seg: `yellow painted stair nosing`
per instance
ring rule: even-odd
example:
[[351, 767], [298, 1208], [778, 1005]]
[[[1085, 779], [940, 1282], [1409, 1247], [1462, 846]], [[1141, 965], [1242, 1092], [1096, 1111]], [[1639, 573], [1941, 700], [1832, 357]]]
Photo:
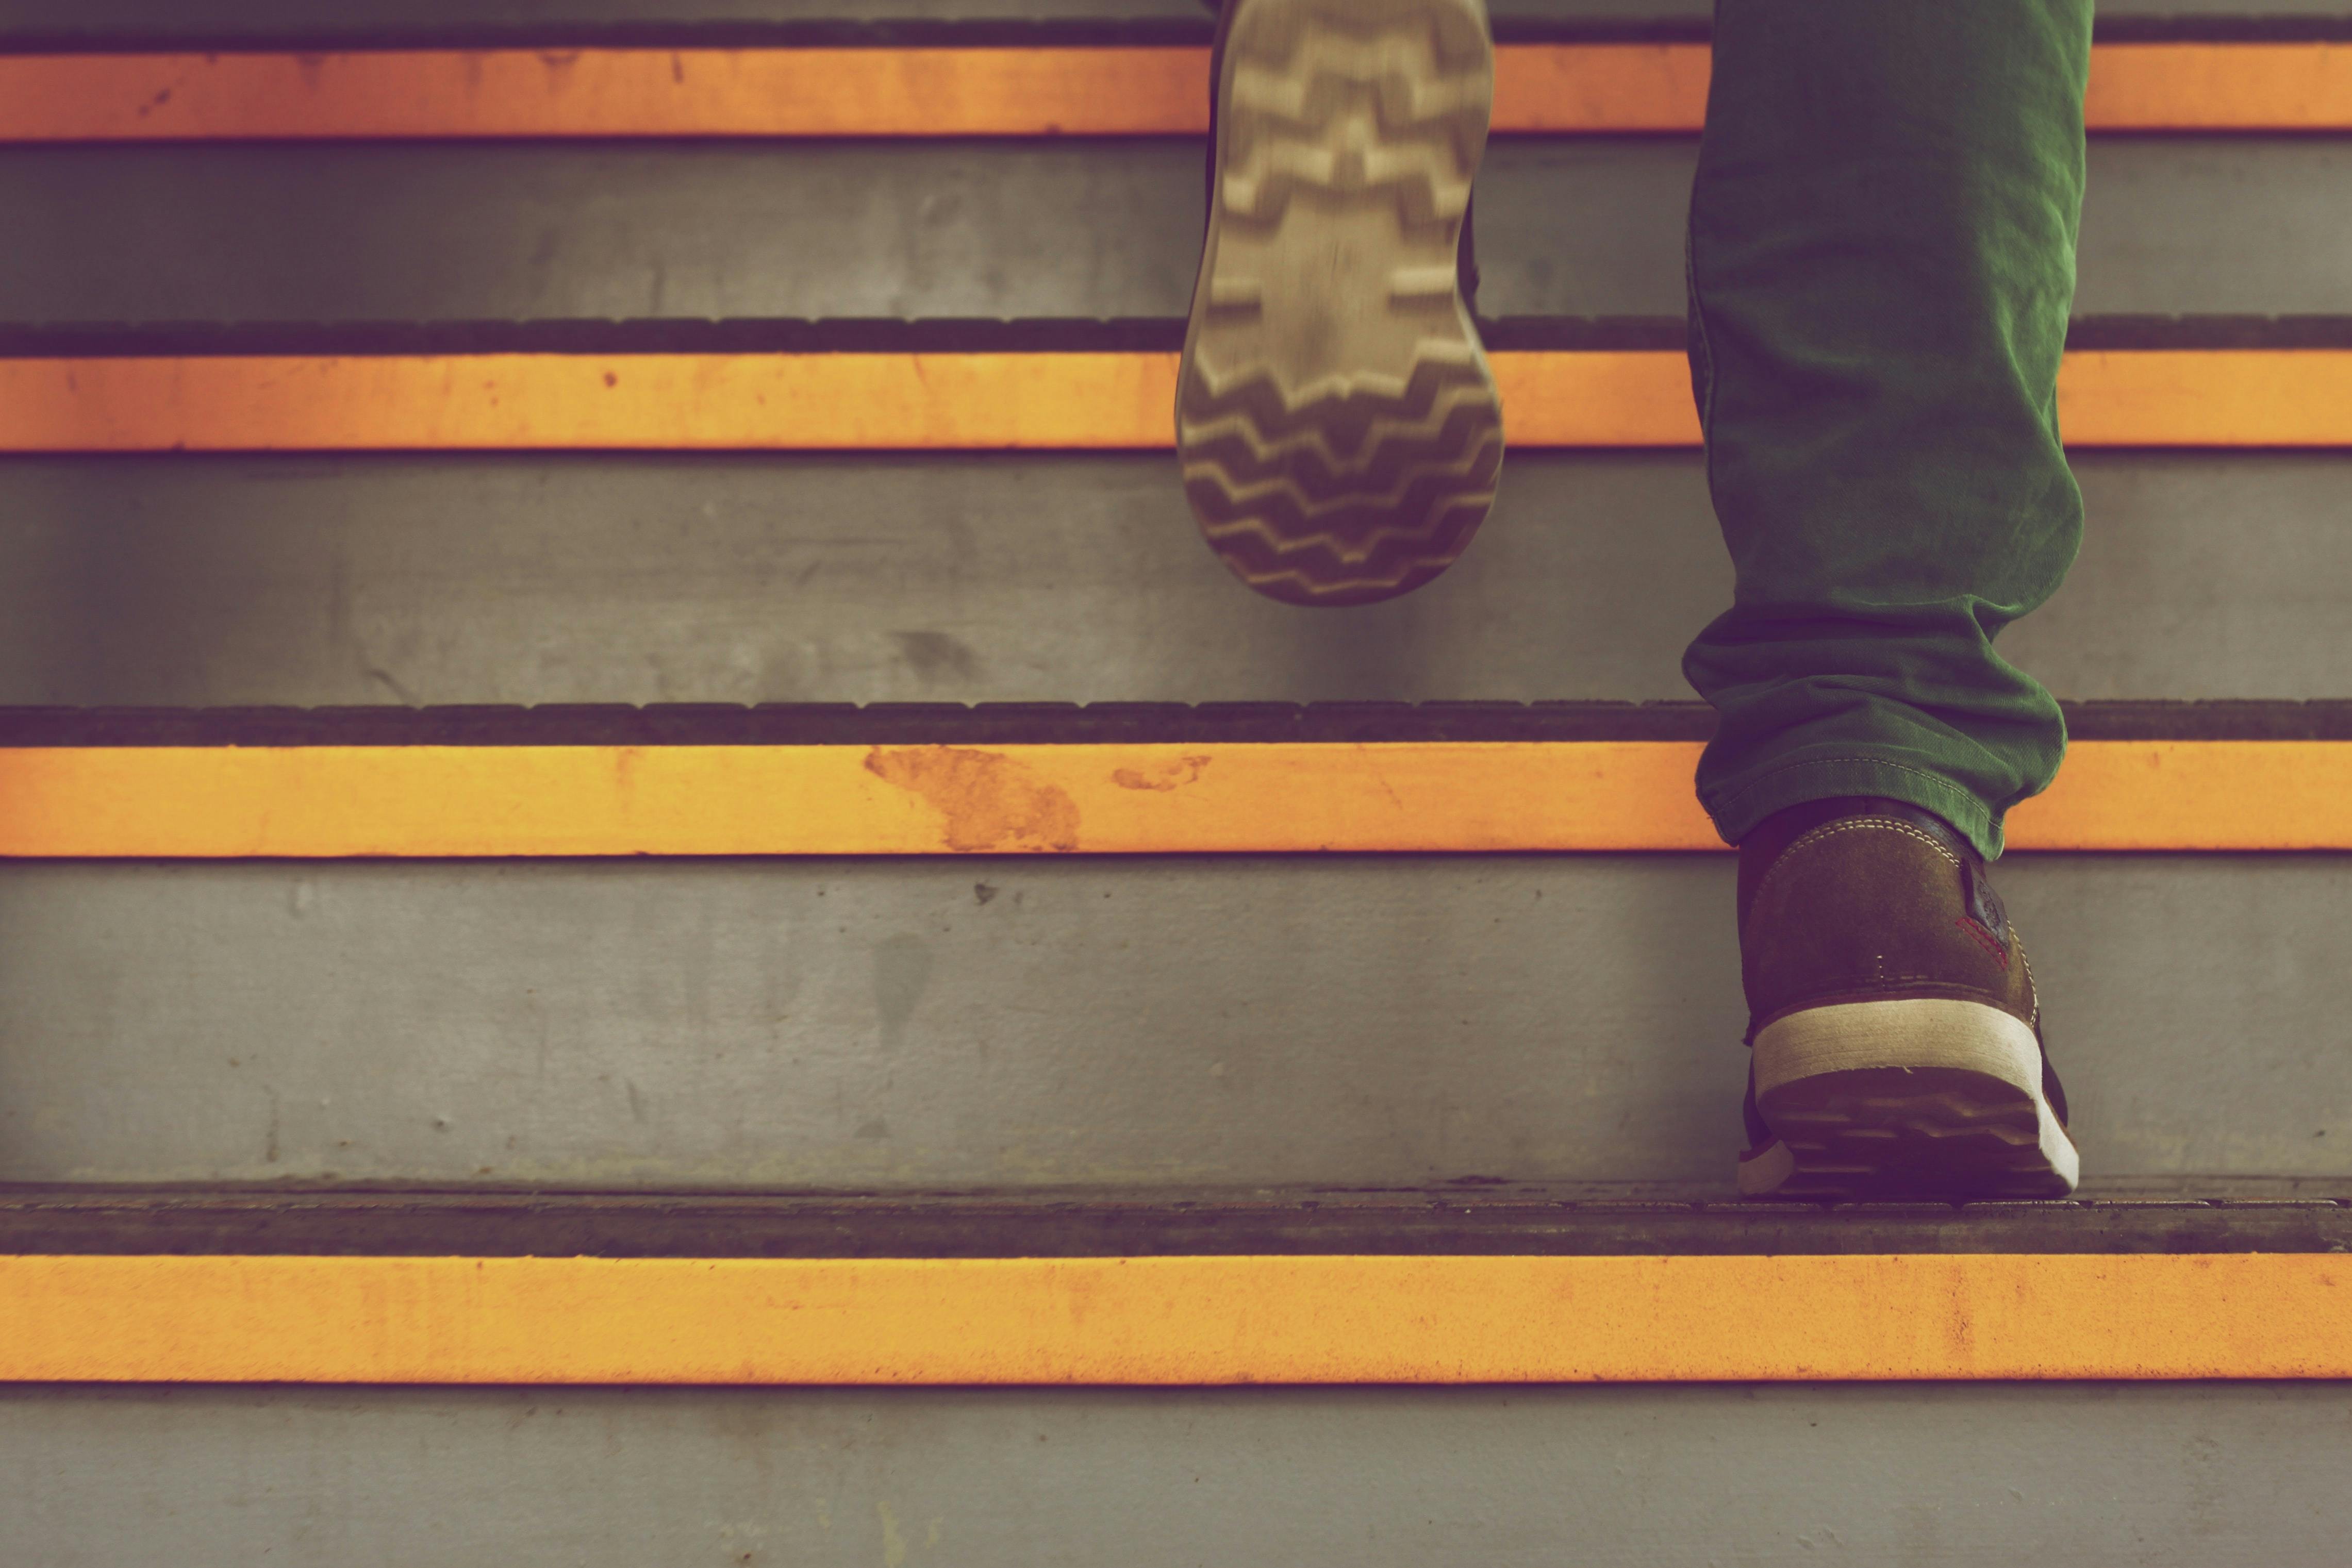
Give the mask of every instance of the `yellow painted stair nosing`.
[[[1177, 355], [1128, 352], [536, 353], [47, 358], [0, 358], [0, 453], [630, 450], [634, 451], [1159, 450], [1172, 446]], [[2081, 350], [2067, 356], [2059, 382], [2060, 419], [2070, 446], [2082, 447], [2352, 447], [2352, 349]], [[1700, 443], [1684, 355], [1668, 350], [1502, 350], [1491, 355], [1512, 448], [1689, 448]]]
[[1738, 1257], [1335, 1256], [845, 1260], [190, 1256], [0, 1256], [0, 1381], [395, 1384], [1154, 1385], [2285, 1378], [2352, 1377], [2352, 1258], [2329, 1255], [1937, 1255]]
[[[0, 858], [247, 858], [1696, 852], [1723, 847], [1691, 791], [1697, 742], [1435, 742], [959, 746], [505, 746], [29, 747], [0, 750]], [[2096, 852], [2352, 852], [2352, 741], [2078, 741], [2053, 789], [2012, 812], [2009, 842], [2018, 850]]]
[[[0, 55], [0, 141], [764, 137], [1118, 136], [1197, 134], [1206, 131], [1208, 51], [1196, 47], [370, 49]], [[2323, 42], [2117, 43], [2095, 46], [2084, 116], [2093, 131], [2319, 131], [2352, 130], [2352, 46]], [[1494, 130], [1499, 134], [1693, 133], [1704, 123], [1712, 52], [1703, 42], [1504, 44], [1497, 51]]]

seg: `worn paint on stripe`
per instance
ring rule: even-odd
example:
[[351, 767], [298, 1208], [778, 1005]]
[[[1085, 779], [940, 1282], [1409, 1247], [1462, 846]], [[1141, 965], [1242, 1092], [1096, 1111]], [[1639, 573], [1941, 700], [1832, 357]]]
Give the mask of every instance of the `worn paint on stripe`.
[[[1005, 136], [1197, 134], [1206, 131], [1207, 52], [1196, 47], [600, 48], [41, 55], [0, 58], [0, 141], [645, 137]], [[2086, 118], [2095, 131], [2337, 131], [2352, 129], [2352, 46], [2300, 43], [2110, 44], [2095, 48]], [[1516, 44], [1497, 50], [1495, 129], [1503, 134], [1692, 132], [1703, 123], [1712, 56], [1704, 43]]]
[[912, 747], [390, 747], [33, 749], [0, 752], [0, 853], [22, 856], [479, 856], [1157, 852], [1246, 851], [1708, 848], [1717, 841], [1689, 791], [1697, 745], [1466, 743], [1371, 745]]
[[[0, 751], [0, 856], [89, 858], [394, 857], [1035, 853], [1674, 852], [1721, 847], [1690, 791], [1698, 745], [1658, 742], [773, 747], [44, 747]], [[2053, 790], [2012, 814], [2013, 847], [2046, 851], [2352, 851], [2352, 744], [2335, 742], [2116, 742], [2078, 743]]]
[[[22, 452], [486, 449], [977, 449], [983, 450], [1171, 448], [1179, 358], [1172, 353], [709, 354], [122, 358], [0, 360], [0, 450]], [[1520, 445], [1688, 445], [1699, 435], [1681, 357], [1654, 352], [1498, 353], [1494, 361]]]
[[[1177, 356], [1139, 352], [1064, 353], [547, 354], [0, 358], [0, 452], [426, 450], [1159, 450], [1171, 446]], [[2326, 447], [2352, 445], [2352, 350], [2338, 349], [2082, 350], [2068, 355], [2059, 383], [2061, 418], [2070, 444], [2077, 446]], [[1520, 448], [1668, 448], [1695, 446], [1700, 439], [1684, 357], [1669, 351], [1503, 351], [1492, 355], [1511, 443]]]
[[523, 449], [838, 449], [1172, 446], [1176, 356], [1141, 353], [1064, 354], [572, 355], [520, 354], [0, 361], [0, 451]]
[[0, 141], [280, 139], [1128, 135], [1206, 131], [1207, 52], [1199, 48], [520, 49], [55, 56], [0, 58]]
[[2326, 1255], [1992, 1255], [1802, 1257], [1180, 1257], [1151, 1259], [835, 1260], [33, 1256], [1, 1258], [0, 1380], [410, 1384], [1164, 1385], [1983, 1379], [2339, 1378], [2352, 1375], [2352, 1260]]

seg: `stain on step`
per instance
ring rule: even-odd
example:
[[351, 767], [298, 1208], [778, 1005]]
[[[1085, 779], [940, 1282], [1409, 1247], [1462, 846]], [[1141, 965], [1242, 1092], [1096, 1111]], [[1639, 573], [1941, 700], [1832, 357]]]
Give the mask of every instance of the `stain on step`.
[[1065, 791], [1020, 761], [998, 752], [954, 747], [874, 747], [866, 758], [865, 768], [885, 781], [916, 794], [941, 815], [946, 846], [959, 852], [1020, 851], [1073, 851], [1078, 846], [1078, 807]]
[[1195, 782], [1213, 759], [1208, 755], [1187, 755], [1175, 760], [1144, 768], [1119, 768], [1111, 775], [1115, 784], [1126, 789], [1170, 792]]

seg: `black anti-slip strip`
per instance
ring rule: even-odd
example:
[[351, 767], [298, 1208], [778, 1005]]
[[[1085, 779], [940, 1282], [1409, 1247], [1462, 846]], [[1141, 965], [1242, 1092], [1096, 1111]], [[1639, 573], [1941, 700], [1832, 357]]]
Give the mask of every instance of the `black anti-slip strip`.
[[[938, 319], [524, 320], [410, 322], [79, 323], [0, 325], [0, 358], [45, 358], [437, 355], [501, 353], [602, 355], [659, 354], [1174, 352], [1182, 347], [1186, 324], [1177, 319]], [[2069, 329], [2070, 347], [2092, 350], [2352, 349], [2352, 316], [2106, 316], [2080, 318]], [[1685, 324], [1679, 317], [1597, 318], [1507, 317], [1482, 322], [1484, 342], [1494, 351], [1681, 350], [1685, 343]]]
[[[1053, 19], [1006, 18], [747, 21], [739, 19], [592, 22], [488, 21], [465, 26], [389, 26], [375, 21], [289, 29], [220, 24], [167, 26], [22, 24], [0, 28], [0, 52], [19, 54], [127, 52], [315, 52], [373, 49], [603, 48], [987, 47], [1181, 47], [1205, 45], [1213, 29], [1204, 11], [1202, 17]], [[2352, 10], [2338, 16], [2180, 16], [2099, 17], [2094, 35], [2099, 42], [2322, 42], [2352, 40]], [[1564, 18], [1503, 15], [1492, 18], [1497, 43], [1705, 42], [1712, 36], [1707, 16]]]
[[112, 357], [515, 354], [555, 354], [1013, 353], [1174, 351], [1181, 347], [1185, 323], [1174, 319], [567, 319], [399, 322], [95, 323], [0, 326], [0, 357]]
[[[275, 708], [0, 708], [0, 746], [27, 747], [398, 746], [961, 745], [1177, 744], [1558, 741], [1704, 741], [1714, 732], [1712, 711], [1700, 703], [1338, 703], [880, 705], [722, 705]], [[2352, 740], [2352, 701], [2319, 702], [2099, 702], [2065, 705], [2070, 734], [2084, 740]]]
[[2236, 15], [2119, 16], [2095, 17], [2093, 37], [2098, 43], [2258, 43], [2336, 42], [2352, 40], [2352, 7], [2338, 15], [2305, 15], [2258, 16]]
[[1796, 1206], [1564, 1200], [1540, 1188], [1497, 1182], [1429, 1191], [943, 1196], [936, 1197], [352, 1192], [251, 1189], [0, 1188], [0, 1253], [861, 1258], [949, 1258], [1288, 1254], [1427, 1254], [1676, 1255], [1993, 1253], [2315, 1253], [2352, 1249], [2352, 1207], [2337, 1201]]
[[2352, 316], [2304, 315], [2270, 317], [2250, 316], [2108, 316], [2077, 317], [2069, 327], [2067, 347], [2079, 350], [2352, 349]]
[[1305, 706], [1281, 703], [1076, 705], [1043, 704], [932, 704], [724, 706], [720, 705], [176, 709], [0, 708], [0, 745], [26, 747], [163, 746], [362, 746], [964, 745], [1598, 739], [1704, 739], [1713, 729], [1711, 712], [1700, 704], [1334, 703]]

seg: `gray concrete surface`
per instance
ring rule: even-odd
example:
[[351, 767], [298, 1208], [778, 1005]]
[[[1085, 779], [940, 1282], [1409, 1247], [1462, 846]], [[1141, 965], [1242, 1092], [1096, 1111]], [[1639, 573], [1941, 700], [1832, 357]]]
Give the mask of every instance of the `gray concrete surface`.
[[[0, 881], [0, 1180], [403, 1179], [613, 1185], [1418, 1184], [1471, 1175], [1727, 1192], [1744, 1067], [1728, 859], [1695, 856], [917, 862], [13, 864]], [[2352, 1081], [2342, 1070], [2352, 982], [2338, 940], [2352, 912], [2352, 858], [2107, 858], [2017, 859], [2002, 880], [2044, 987], [2053, 1046], [2074, 1096], [2086, 1168], [2098, 1181], [2352, 1176]]]
[[2315, 1568], [2339, 1562], [2352, 1518], [2340, 1471], [2352, 1435], [2352, 1395], [2336, 1385], [2051, 1385], [1107, 1391], [0, 1389], [0, 1556], [40, 1568], [183, 1567], [700, 1568], [1255, 1568], [1343, 1562], [1366, 1568], [1746, 1565], [1849, 1563], [1903, 1568], [2032, 1562], [2108, 1568]]
[[[1678, 698], [1683, 644], [1729, 601], [1729, 578], [1696, 456], [1527, 455], [1508, 461], [1498, 511], [1458, 569], [1404, 601], [1336, 616], [1301, 612], [1241, 590], [1200, 543], [1167, 458], [341, 458], [0, 461], [0, 703], [246, 705], [249, 703]], [[2009, 632], [2003, 648], [2068, 697], [2332, 697], [2352, 693], [2352, 559], [2343, 456], [2107, 455], [2081, 460], [2091, 519], [2084, 557], [2053, 604]]]
[[[681, 144], [136, 147], [0, 150], [0, 205], [15, 221], [0, 259], [0, 320], [509, 319], [524, 317], [1181, 316], [1187, 307], [1201, 233], [1201, 152], [1184, 141], [1099, 143]], [[2302, 313], [2352, 311], [2352, 141], [2314, 138], [2102, 139], [2093, 149], [2078, 307], [2084, 313]], [[1678, 315], [1683, 308], [1682, 233], [1695, 141], [1672, 139], [1496, 142], [1480, 182], [1481, 307], [1491, 315]]]

